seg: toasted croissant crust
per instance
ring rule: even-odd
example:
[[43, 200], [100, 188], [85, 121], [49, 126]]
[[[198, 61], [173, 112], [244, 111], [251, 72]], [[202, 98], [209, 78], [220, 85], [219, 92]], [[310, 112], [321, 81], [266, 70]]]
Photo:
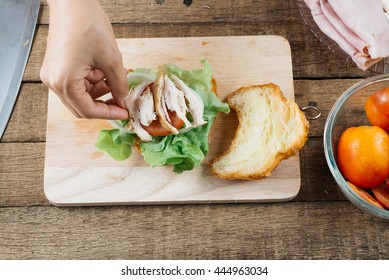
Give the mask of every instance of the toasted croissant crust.
[[259, 179], [271, 175], [271, 171], [278, 166], [281, 161], [296, 154], [304, 145], [307, 139], [309, 127], [308, 121], [295, 102], [284, 97], [279, 87], [274, 84], [255, 85], [254, 86], [242, 87], [227, 97], [227, 101], [231, 108], [236, 111], [239, 120], [239, 124], [232, 142], [227, 150], [220, 156], [210, 162], [210, 169], [213, 174], [224, 179]]

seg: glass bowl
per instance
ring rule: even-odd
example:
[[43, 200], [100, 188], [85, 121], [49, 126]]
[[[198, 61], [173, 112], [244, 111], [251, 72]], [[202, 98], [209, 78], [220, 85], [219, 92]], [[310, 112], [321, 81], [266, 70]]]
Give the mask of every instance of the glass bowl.
[[326, 161], [333, 176], [344, 195], [356, 206], [362, 210], [381, 218], [389, 219], [389, 210], [380, 209], [366, 201], [350, 188], [345, 179], [338, 168], [336, 160], [336, 149], [338, 141], [342, 133], [348, 128], [353, 126], [370, 125], [365, 113], [364, 106], [367, 97], [377, 90], [385, 87], [389, 87], [389, 74], [381, 74], [361, 81], [357, 83], [345, 91], [339, 98], [333, 106], [326, 121], [324, 132], [324, 146]]

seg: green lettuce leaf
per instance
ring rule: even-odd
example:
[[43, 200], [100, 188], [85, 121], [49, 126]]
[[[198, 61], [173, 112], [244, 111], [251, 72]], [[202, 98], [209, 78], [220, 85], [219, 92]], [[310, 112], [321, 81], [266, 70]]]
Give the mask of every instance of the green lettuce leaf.
[[162, 71], [167, 74], [173, 74], [182, 80], [183, 82], [196, 91], [199, 89], [205, 89], [211, 91], [212, 89], [212, 73], [211, 68], [207, 60], [202, 60], [201, 62], [203, 65], [203, 69], [184, 70], [173, 64], [166, 64], [162, 66]]
[[149, 84], [150, 83], [154, 82], [156, 78], [156, 72], [154, 69], [140, 68], [136, 68], [135, 70], [128, 73], [127, 76], [128, 81], [129, 89], [136, 87], [136, 86], [146, 80]]
[[174, 135], [170, 135], [163, 137], [154, 137], [152, 142], [143, 143], [140, 145], [143, 157], [152, 167], [160, 165], [174, 165], [174, 171], [177, 173], [181, 173], [186, 170], [191, 170], [200, 165], [208, 151], [208, 137], [211, 124], [208, 123], [204, 125], [191, 130], [183, 134]]
[[109, 130], [105, 129], [100, 131], [99, 137], [95, 146], [99, 149], [105, 152], [109, 155], [116, 160], [121, 161], [126, 159], [130, 157], [132, 152], [132, 146], [135, 142], [135, 135], [123, 132], [118, 129], [113, 129]]
[[[174, 74], [186, 83], [190, 87], [198, 93], [204, 102], [204, 113], [203, 118], [207, 123], [200, 127], [198, 127], [177, 135], [170, 135], [163, 137], [153, 137], [152, 142], [140, 143], [140, 149], [145, 160], [153, 167], [161, 165], [173, 165], [175, 173], [181, 173], [186, 170], [191, 170], [200, 165], [208, 152], [208, 136], [216, 115], [220, 112], [229, 113], [230, 109], [228, 104], [221, 102], [218, 98], [212, 91], [212, 73], [208, 61], [204, 60], [200, 62], [204, 65], [202, 69], [188, 70], [184, 70], [173, 64], [162, 65], [161, 70], [168, 75]], [[98, 148], [103, 150], [119, 161], [128, 158], [131, 154], [131, 149], [130, 145], [134, 145], [134, 135], [128, 136], [129, 135], [116, 129], [116, 132], [105, 132], [100, 135]]]

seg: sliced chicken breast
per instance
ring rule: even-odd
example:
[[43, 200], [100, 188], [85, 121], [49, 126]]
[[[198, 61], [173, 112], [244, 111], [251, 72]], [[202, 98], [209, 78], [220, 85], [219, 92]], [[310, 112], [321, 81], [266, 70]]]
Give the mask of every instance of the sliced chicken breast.
[[[169, 114], [173, 113], [184, 122], [186, 128], [196, 127], [206, 123], [203, 118], [204, 109], [204, 105], [203, 101], [199, 95], [176, 76], [172, 75], [171, 79], [160, 71], [151, 91], [148, 81], [144, 81], [140, 84], [130, 90], [128, 95], [125, 99], [125, 105], [128, 109], [129, 113], [129, 123], [124, 128], [137, 134], [140, 139], [145, 142], [152, 141], [152, 136], [143, 128], [149, 126], [153, 121], [158, 120], [162, 127], [174, 134], [179, 134], [178, 129], [171, 124]], [[187, 112], [191, 113], [193, 120], [192, 124], [187, 117]]]
[[161, 72], [154, 83], [153, 89], [154, 95], [155, 110], [162, 127], [170, 131], [174, 134], [178, 134], [179, 133], [177, 129], [170, 124], [170, 120], [168, 114], [166, 104], [166, 100], [163, 93], [164, 91], [164, 82], [163, 73]]
[[192, 127], [192, 125], [189, 121], [186, 116], [186, 114], [188, 110], [184, 96], [184, 93], [177, 88], [167, 75], [165, 75], [164, 78], [164, 82], [163, 95], [165, 98], [166, 105], [169, 110], [173, 112], [176, 112], [177, 116], [184, 122], [186, 128], [188, 128]]
[[139, 137], [143, 141], [148, 142], [152, 140], [152, 136], [145, 130], [143, 128], [140, 122], [140, 97], [146, 88], [147, 84], [145, 80], [144, 82], [143, 82], [131, 90], [128, 95], [125, 99], [125, 104], [128, 109], [129, 113], [129, 124], [125, 127], [133, 130]]
[[186, 99], [188, 103], [188, 107], [189, 111], [192, 116], [193, 120], [193, 126], [195, 127], [200, 126], [206, 123], [203, 118], [204, 109], [204, 105], [203, 101], [199, 95], [176, 76], [173, 73], [171, 76], [174, 83], [176, 87], [184, 93], [185, 99]]
[[145, 126], [149, 126], [151, 122], [157, 119], [157, 118], [154, 107], [154, 101], [153, 94], [148, 86], [145, 91], [140, 95], [139, 102], [140, 122], [141, 124]]

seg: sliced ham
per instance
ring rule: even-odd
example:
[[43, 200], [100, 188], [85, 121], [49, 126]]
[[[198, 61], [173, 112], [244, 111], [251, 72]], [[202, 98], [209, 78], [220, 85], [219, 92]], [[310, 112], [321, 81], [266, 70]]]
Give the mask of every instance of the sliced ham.
[[366, 70], [383, 58], [389, 56], [389, 23], [383, 10], [383, 6], [380, 0], [305, 0], [305, 2], [310, 9], [313, 17], [320, 30], [333, 40], [352, 58], [359, 68]]
[[381, 0], [382, 3], [385, 11], [388, 12], [389, 12], [389, 0]]
[[366, 42], [364, 41], [347, 26], [344, 24], [342, 20], [334, 10], [330, 4], [327, 0], [320, 0], [320, 6], [322, 11], [324, 15], [330, 23], [337, 31], [337, 33], [340, 33], [342, 37], [343, 37], [355, 48], [356, 48], [359, 53], [364, 54], [366, 46]]
[[389, 22], [385, 15], [383, 5], [380, 0], [328, 0], [328, 1], [338, 15], [342, 20], [342, 22], [358, 35], [367, 45], [368, 53], [373, 59], [386, 57], [389, 56]]

